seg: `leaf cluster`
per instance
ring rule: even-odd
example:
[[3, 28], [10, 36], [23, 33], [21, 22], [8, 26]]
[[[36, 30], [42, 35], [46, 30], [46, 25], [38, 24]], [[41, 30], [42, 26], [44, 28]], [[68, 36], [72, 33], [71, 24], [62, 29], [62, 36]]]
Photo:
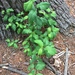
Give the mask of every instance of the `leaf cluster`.
[[[29, 1], [25, 2], [23, 6], [24, 9], [25, 10], [15, 15], [10, 13], [15, 11], [14, 10], [10, 8], [11, 9], [7, 9], [5, 12], [3, 9], [2, 14], [4, 14], [4, 21], [7, 21], [8, 24], [6, 25], [6, 29], [9, 29], [10, 28], [18, 34], [28, 35], [27, 36], [22, 43], [22, 45], [24, 49], [24, 53], [25, 53], [29, 56], [31, 57], [30, 63], [30, 67], [29, 65], [28, 70], [30, 70], [30, 71], [29, 75], [44, 75], [40, 73], [37, 73], [37, 69], [39, 71], [45, 68], [45, 63], [42, 61], [41, 56], [43, 56], [43, 55], [47, 57], [48, 58], [49, 58], [54, 55], [56, 54], [56, 50], [52, 41], [56, 36], [59, 31], [60, 30], [56, 27], [57, 23], [54, 19], [55, 17], [56, 19], [56, 15], [55, 11], [54, 11], [50, 8], [50, 4], [47, 2], [40, 2], [40, 3], [35, 5], [35, 0], [27, 0]], [[16, 49], [17, 47], [15, 40], [12, 40], [11, 43], [9, 39], [5, 40], [8, 42], [8, 46], [14, 46], [15, 48], [14, 44], [16, 45]]]

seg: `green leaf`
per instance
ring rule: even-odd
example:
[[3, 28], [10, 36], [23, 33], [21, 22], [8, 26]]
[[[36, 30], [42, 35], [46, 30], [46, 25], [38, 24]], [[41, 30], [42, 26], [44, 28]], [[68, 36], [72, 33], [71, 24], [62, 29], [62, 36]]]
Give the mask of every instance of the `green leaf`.
[[45, 68], [45, 63], [41, 61], [38, 61], [38, 62], [35, 68], [37, 69], [35, 70], [41, 70]]
[[13, 31], [16, 31], [16, 25], [14, 24], [12, 24], [11, 27]]
[[34, 75], [31, 73], [27, 74], [30, 75]]
[[20, 16], [24, 15], [24, 12], [21, 12], [17, 14], [17, 17], [21, 17]]
[[45, 37], [43, 40], [43, 41], [45, 45], [49, 45], [50, 41], [49, 43], [48, 37]]
[[45, 32], [41, 35], [44, 37], [46, 37], [48, 33], [46, 32]]
[[45, 48], [46, 54], [48, 57], [52, 56], [56, 54], [56, 49], [54, 47], [50, 46], [46, 46]]
[[37, 16], [37, 12], [35, 10], [31, 10], [28, 15], [28, 21], [32, 24], [35, 20]]
[[38, 39], [39, 37], [37, 34], [33, 33], [33, 37], [34, 39]]
[[37, 39], [38, 40], [35, 40], [33, 41], [37, 44], [41, 47], [43, 47], [43, 45], [44, 45], [42, 41]]
[[34, 64], [30, 64], [28, 67], [28, 70], [30, 70], [34, 69]]
[[23, 29], [22, 34], [29, 34], [33, 32], [29, 29]]
[[4, 41], [9, 42], [10, 42], [10, 39], [7, 39]]
[[14, 48], [18, 48], [18, 45], [15, 43], [13, 44]]
[[15, 44], [16, 43], [20, 40], [14, 40]]
[[22, 29], [20, 28], [17, 29], [17, 34], [20, 34]]
[[35, 74], [38, 75], [44, 75], [40, 73], [37, 73], [39, 74]]
[[31, 68], [32, 71], [27, 75], [35, 75], [36, 74], [36, 70], [32, 69]]
[[58, 31], [59, 33], [59, 28], [53, 27], [52, 26], [52, 31], [57, 33]]
[[48, 26], [47, 31], [49, 34], [52, 30], [52, 28], [50, 27], [49, 28]]
[[48, 34], [49, 39], [52, 40], [53, 40], [54, 36], [53, 37], [53, 32], [52, 32]]
[[13, 16], [9, 17], [8, 22], [13, 22], [16, 18], [16, 16], [12, 15]]
[[56, 27], [57, 23], [57, 22], [50, 18], [48, 21], [50, 25], [50, 26], [55, 25]]
[[29, 41], [25, 40], [24, 40], [22, 44], [23, 45], [24, 45]]
[[27, 75], [35, 75], [36, 74], [36, 70], [33, 70], [30, 72], [31, 73]]
[[10, 28], [12, 24], [10, 23], [6, 25], [6, 29], [9, 29], [9, 26]]
[[23, 52], [25, 53], [30, 51], [30, 48], [26, 48]]
[[8, 19], [8, 15], [5, 15], [3, 18], [4, 21], [7, 21]]
[[51, 12], [50, 8], [49, 8], [45, 10], [48, 12]]
[[32, 56], [31, 57], [30, 64], [33, 64], [37, 59], [36, 53], [35, 55], [34, 53], [36, 52], [33, 52]]
[[50, 14], [50, 16], [55, 18], [56, 16], [56, 15], [55, 11], [51, 11], [53, 12]]
[[42, 2], [38, 4], [37, 3], [37, 8], [39, 8], [43, 10], [46, 10], [48, 7], [49, 9], [50, 3], [46, 2]]
[[41, 29], [42, 25], [43, 26], [41, 18], [37, 16], [36, 20], [35, 21], [37, 29]]
[[9, 13], [15, 11], [11, 8], [8, 8], [6, 11], [7, 14], [11, 14]]
[[44, 26], [45, 25], [47, 24], [47, 19], [46, 18], [42, 18], [41, 16], [41, 20]]
[[5, 12], [5, 10], [2, 10], [1, 13], [4, 14]]
[[26, 16], [25, 15], [24, 20], [28, 19], [28, 16]]
[[14, 42], [9, 42], [8, 45], [8, 47], [13, 46]]
[[38, 51], [38, 55], [43, 55], [43, 49], [41, 47]]
[[33, 3], [32, 1], [27, 1], [29, 2], [25, 2], [23, 6], [24, 10], [26, 11], [30, 11], [32, 9]]

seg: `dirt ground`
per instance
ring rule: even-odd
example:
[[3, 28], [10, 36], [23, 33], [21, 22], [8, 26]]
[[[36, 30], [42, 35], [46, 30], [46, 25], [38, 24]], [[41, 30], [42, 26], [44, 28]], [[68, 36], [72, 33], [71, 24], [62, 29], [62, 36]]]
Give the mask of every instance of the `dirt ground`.
[[[29, 57], [28, 57], [23, 53], [24, 52], [20, 50], [16, 50], [12, 48], [8, 48], [5, 42], [0, 41], [0, 64], [4, 64], [8, 63], [10, 66], [11, 67], [12, 67], [21, 71], [28, 73], [27, 67], [28, 67], [27, 61], [28, 62], [29, 61]], [[58, 52], [66, 51], [66, 46], [69, 50], [70, 51], [72, 52], [69, 57], [68, 70], [68, 71], [70, 74], [71, 75], [75, 75], [75, 37], [66, 37], [62, 35], [61, 36], [60, 32], [54, 40], [55, 47], [56, 47]], [[12, 72], [4, 69], [0, 68], [0, 75], [20, 75], [16, 73], [14, 73]], [[46, 68], [42, 71], [41, 72], [45, 75], [55, 75], [55, 74]], [[58, 68], [59, 71], [63, 73], [64, 71], [64, 65], [61, 64], [63, 63], [61, 63]], [[63, 59], [64, 59], [63, 56], [61, 56], [60, 61], [62, 61], [64, 64]], [[63, 66], [60, 66], [61, 65]], [[57, 71], [57, 68], [56, 69]]]

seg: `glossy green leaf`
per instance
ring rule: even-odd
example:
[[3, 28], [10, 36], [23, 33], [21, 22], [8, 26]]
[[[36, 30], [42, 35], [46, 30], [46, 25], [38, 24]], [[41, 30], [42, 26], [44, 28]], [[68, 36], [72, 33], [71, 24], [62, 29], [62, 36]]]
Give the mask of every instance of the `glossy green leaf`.
[[4, 14], [5, 12], [5, 10], [3, 10], [2, 9], [1, 14]]
[[40, 73], [37, 73], [39, 74], [35, 74], [38, 75], [44, 75]]
[[33, 41], [37, 44], [41, 47], [43, 47], [43, 45], [44, 45], [42, 41], [37, 39], [38, 40], [35, 40]]
[[46, 10], [48, 13], [51, 12], [50, 8], [46, 9]]
[[46, 45], [49, 45], [50, 41], [49, 43], [48, 37], [45, 37], [43, 40], [43, 41], [46, 47]]
[[27, 74], [30, 75], [34, 75], [31, 73]]
[[26, 11], [30, 11], [32, 9], [33, 3], [32, 1], [27, 1], [29, 2], [25, 2], [23, 6], [24, 10]]
[[41, 17], [42, 24], [45, 25], [47, 24], [47, 20], [48, 19], [44, 18]]
[[15, 43], [13, 44], [14, 48], [18, 48], [18, 45]]
[[53, 32], [52, 32], [48, 34], [49, 39], [52, 40], [53, 40], [54, 36], [53, 37]]
[[28, 67], [28, 70], [30, 70], [34, 69], [34, 64], [30, 64]]
[[26, 16], [25, 15], [24, 20], [28, 19], [28, 16]]
[[46, 52], [46, 55], [49, 56], [47, 57], [52, 56], [56, 54], [56, 49], [54, 47], [50, 46], [46, 46], [45, 48]]
[[30, 64], [34, 64], [32, 63], [36, 62], [37, 58], [36, 54], [33, 54], [35, 52], [33, 52], [31, 56]]
[[33, 69], [28, 75], [35, 75], [36, 74], [36, 70]]
[[37, 16], [37, 12], [35, 10], [31, 10], [28, 15], [28, 21], [32, 24], [35, 20]]
[[11, 27], [13, 31], [16, 31], [16, 25], [14, 24], [12, 24]]
[[51, 27], [48, 27], [47, 30], [48, 34], [49, 33], [52, 31]]
[[44, 25], [40, 17], [37, 16], [36, 21], [35, 19], [36, 24], [36, 28], [39, 29], [41, 29], [42, 25], [43, 27]]
[[55, 33], [59, 32], [59, 28], [54, 27], [52, 28], [53, 32], [57, 32]]
[[12, 21], [16, 20], [16, 16], [12, 15], [13, 16], [9, 17], [8, 22], [14, 22]]
[[15, 44], [16, 43], [20, 40], [14, 40]]
[[13, 8], [8, 8], [6, 11], [6, 12], [8, 15], [15, 10], [11, 9]]
[[10, 39], [7, 39], [4, 41], [9, 42], [10, 42]]
[[37, 34], [33, 33], [33, 37], [34, 39], [38, 39], [39, 37]]
[[6, 25], [6, 29], [9, 29], [10, 28], [12, 24], [10, 23]]
[[45, 68], [45, 63], [41, 61], [38, 61], [38, 62], [35, 68], [37, 69], [35, 70], [41, 70]]
[[47, 10], [45, 9], [49, 8], [50, 4], [47, 2], [42, 2], [38, 4], [37, 3], [37, 8], [39, 8], [43, 10]]
[[8, 15], [5, 15], [3, 18], [4, 21], [7, 21], [8, 19]]
[[25, 40], [24, 40], [22, 44], [23, 45], [24, 45], [29, 41]]
[[56, 27], [57, 23], [57, 22], [50, 18], [48, 21], [50, 25], [50, 26], [55, 25]]
[[29, 29], [23, 29], [22, 34], [29, 34], [33, 32]]
[[43, 49], [41, 47], [38, 51], [38, 55], [43, 55]]
[[17, 30], [17, 34], [20, 34], [22, 30], [23, 29], [19, 28]]
[[13, 46], [14, 42], [9, 42], [8, 45], [8, 47]]
[[56, 16], [56, 15], [55, 11], [51, 11], [53, 12], [50, 14], [50, 16], [55, 18]]

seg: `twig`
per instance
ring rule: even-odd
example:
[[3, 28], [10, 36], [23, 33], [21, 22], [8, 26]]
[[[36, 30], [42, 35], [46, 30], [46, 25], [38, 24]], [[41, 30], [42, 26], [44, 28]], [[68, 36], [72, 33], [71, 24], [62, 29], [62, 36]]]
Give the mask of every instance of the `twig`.
[[66, 59], [65, 64], [64, 75], [67, 75], [68, 67], [68, 61], [69, 55], [68, 48], [66, 48]]
[[52, 57], [54, 58], [58, 58], [65, 54], [65, 51], [62, 51], [60, 52], [54, 56]]
[[5, 64], [0, 64], [0, 67], [6, 66], [10, 65], [7, 63]]
[[0, 64], [0, 67], [13, 72], [17, 73], [21, 75], [28, 75], [28, 74], [22, 71], [20, 71], [16, 69], [9, 67], [9, 64], [7, 63], [5, 64]]
[[53, 66], [44, 58], [43, 57], [43, 61], [47, 64], [46, 67], [51, 70], [57, 75], [59, 75], [59, 74]]

